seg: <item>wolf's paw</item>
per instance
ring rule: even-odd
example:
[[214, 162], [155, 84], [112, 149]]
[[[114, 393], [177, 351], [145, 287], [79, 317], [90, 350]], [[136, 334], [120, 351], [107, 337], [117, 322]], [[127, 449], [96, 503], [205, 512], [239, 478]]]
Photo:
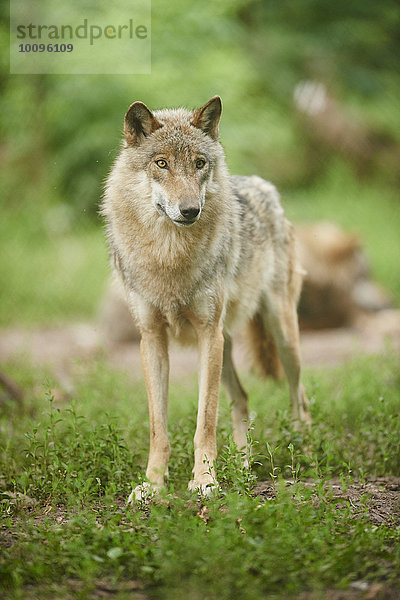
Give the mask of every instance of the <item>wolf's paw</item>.
[[158, 490], [148, 482], [144, 482], [134, 488], [129, 496], [127, 501], [127, 505], [132, 505], [136, 503], [148, 503]]
[[312, 419], [310, 413], [305, 411], [302, 411], [302, 412], [299, 419], [295, 419], [293, 423], [294, 430], [297, 431], [301, 431], [310, 432], [312, 428]]
[[204, 497], [208, 497], [212, 495], [216, 491], [220, 488], [216, 480], [209, 477], [206, 478], [202, 478], [196, 479], [191, 480], [188, 485], [188, 489], [192, 492], [196, 492], [199, 496]]
[[311, 414], [309, 408], [309, 401], [305, 393], [303, 386], [300, 386], [300, 395], [298, 403], [298, 411], [297, 418], [294, 423], [295, 430], [311, 431], [312, 421]]

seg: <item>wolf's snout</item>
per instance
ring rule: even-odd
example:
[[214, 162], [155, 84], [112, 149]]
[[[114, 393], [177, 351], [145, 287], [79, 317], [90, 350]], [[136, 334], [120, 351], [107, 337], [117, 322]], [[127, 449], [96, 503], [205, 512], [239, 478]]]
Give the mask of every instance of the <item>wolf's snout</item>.
[[192, 220], [196, 218], [200, 212], [200, 208], [199, 206], [195, 206], [181, 205], [179, 208], [181, 215], [187, 220]]

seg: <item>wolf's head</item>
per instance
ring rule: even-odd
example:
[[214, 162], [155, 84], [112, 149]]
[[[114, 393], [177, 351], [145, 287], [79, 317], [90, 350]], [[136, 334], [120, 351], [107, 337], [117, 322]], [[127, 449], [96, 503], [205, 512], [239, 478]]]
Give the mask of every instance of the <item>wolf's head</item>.
[[144, 174], [149, 185], [151, 201], [157, 212], [178, 226], [191, 226], [199, 219], [205, 202], [207, 189], [212, 181], [213, 173], [222, 150], [218, 140], [218, 128], [222, 107], [220, 96], [215, 96], [200, 109], [192, 111], [181, 109], [167, 109], [151, 112], [143, 102], [136, 102], [131, 105], [125, 116], [124, 125], [125, 147], [131, 158], [131, 168]]

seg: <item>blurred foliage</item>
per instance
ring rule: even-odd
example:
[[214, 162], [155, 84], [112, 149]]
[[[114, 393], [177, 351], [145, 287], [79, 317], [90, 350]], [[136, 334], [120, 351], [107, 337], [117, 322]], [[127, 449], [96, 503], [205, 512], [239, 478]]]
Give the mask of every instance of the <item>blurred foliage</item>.
[[307, 156], [304, 150], [305, 140], [293, 107], [293, 89], [302, 79], [315, 79], [323, 82], [353, 108], [360, 119], [399, 136], [398, 94], [400, 90], [400, 75], [398, 66], [400, 6], [396, 0], [383, 0], [378, 4], [370, 0], [340, 0], [332, 4], [322, 0], [236, 0], [182, 5], [177, 1], [152, 0], [152, 74], [148, 76], [128, 76], [8, 75], [7, 39], [8, 33], [7, 6], [1, 5], [2, 25], [0, 34], [3, 50], [1, 65], [1, 122], [2, 134], [1, 161], [6, 174], [2, 202], [17, 209], [26, 199], [56, 203], [61, 202], [72, 208], [71, 218], [78, 219], [86, 210], [94, 214], [101, 192], [102, 183], [119, 148], [124, 111], [134, 99], [141, 99], [153, 108], [171, 105], [199, 106], [215, 93], [222, 95], [224, 103], [222, 138], [232, 170], [243, 173], [256, 172], [284, 186], [297, 186], [307, 180]]

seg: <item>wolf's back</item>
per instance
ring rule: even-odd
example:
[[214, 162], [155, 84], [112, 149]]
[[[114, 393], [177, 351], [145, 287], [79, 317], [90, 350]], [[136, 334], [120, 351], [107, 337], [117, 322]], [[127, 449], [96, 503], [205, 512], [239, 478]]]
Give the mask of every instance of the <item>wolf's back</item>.
[[235, 176], [230, 176], [230, 180], [235, 200], [242, 206], [243, 210], [249, 210], [263, 222], [268, 221], [272, 223], [277, 220], [281, 220], [283, 216], [283, 210], [281, 206], [279, 194], [274, 185], [258, 176]]

